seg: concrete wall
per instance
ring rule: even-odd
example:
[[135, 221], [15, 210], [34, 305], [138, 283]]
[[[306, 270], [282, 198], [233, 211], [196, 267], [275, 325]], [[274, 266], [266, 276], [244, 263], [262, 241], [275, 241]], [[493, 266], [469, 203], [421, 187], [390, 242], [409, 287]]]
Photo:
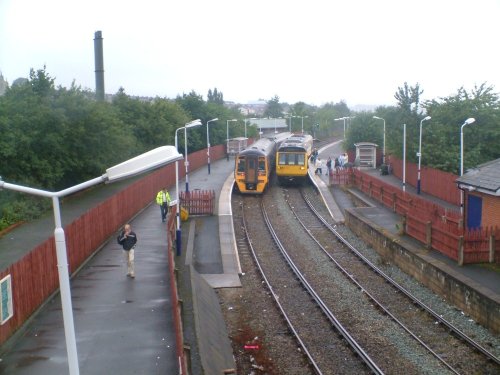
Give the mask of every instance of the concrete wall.
[[[500, 301], [487, 289], [476, 285], [474, 289], [468, 287], [467, 282], [472, 283], [473, 281], [456, 272], [445, 264], [427, 255], [427, 251], [422, 247], [415, 246], [410, 243], [402, 242], [401, 237], [393, 235], [366, 218], [362, 214], [363, 208], [345, 209], [345, 223], [350, 229], [373, 247], [381, 256], [390, 261], [438, 294], [442, 296], [448, 301], [461, 309], [479, 323], [497, 333], [500, 333]], [[435, 264], [439, 263], [439, 267]]]

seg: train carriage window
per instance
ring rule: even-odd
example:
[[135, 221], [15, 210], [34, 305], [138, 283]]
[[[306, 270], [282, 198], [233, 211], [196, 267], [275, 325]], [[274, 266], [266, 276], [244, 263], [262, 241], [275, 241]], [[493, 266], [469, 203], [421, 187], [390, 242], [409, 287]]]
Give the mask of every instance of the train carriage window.
[[287, 163], [287, 154], [283, 153], [280, 153], [279, 155], [278, 164], [281, 165], [286, 165]]
[[237, 172], [245, 172], [245, 160], [244, 158], [240, 158], [238, 159]]
[[266, 168], [266, 163], [265, 158], [259, 158], [259, 162], [258, 167], [259, 174], [263, 173], [264, 174], [265, 174]]

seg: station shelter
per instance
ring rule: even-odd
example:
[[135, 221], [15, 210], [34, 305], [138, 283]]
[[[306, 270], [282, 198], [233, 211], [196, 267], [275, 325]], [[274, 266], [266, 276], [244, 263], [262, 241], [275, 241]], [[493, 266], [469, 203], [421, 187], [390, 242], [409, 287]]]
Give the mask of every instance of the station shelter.
[[354, 144], [356, 151], [355, 160], [354, 165], [363, 168], [370, 168], [377, 169], [377, 149], [378, 145], [374, 143], [366, 142], [360, 142]]

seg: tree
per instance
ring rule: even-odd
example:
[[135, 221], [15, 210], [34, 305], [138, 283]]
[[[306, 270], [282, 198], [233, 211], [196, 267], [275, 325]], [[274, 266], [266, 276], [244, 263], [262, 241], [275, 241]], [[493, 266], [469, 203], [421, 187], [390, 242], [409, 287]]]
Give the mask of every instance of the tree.
[[210, 103], [214, 103], [220, 105], [224, 105], [223, 93], [218, 91], [217, 88], [214, 88], [214, 90], [209, 89], [207, 97], [207, 102]]
[[422, 138], [423, 149], [422, 164], [459, 174], [460, 164], [460, 129], [465, 120], [470, 117], [476, 118], [476, 122], [472, 125], [464, 127], [464, 169], [471, 168], [488, 161], [500, 158], [500, 150], [498, 146], [500, 142], [500, 103], [498, 94], [494, 92], [492, 87], [484, 83], [475, 87], [471, 92], [467, 92], [462, 86], [455, 95], [426, 102], [425, 105], [427, 112], [432, 118], [425, 127]]
[[280, 103], [280, 99], [278, 95], [275, 95], [274, 97], [266, 102], [267, 104], [266, 108], [264, 112], [264, 117], [275, 118], [283, 117], [283, 113], [281, 104]]

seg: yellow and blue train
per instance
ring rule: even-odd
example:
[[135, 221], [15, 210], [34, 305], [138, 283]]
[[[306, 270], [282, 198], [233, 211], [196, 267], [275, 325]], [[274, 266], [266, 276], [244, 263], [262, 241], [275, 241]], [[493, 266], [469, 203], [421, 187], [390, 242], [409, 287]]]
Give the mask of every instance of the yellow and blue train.
[[313, 146], [313, 136], [306, 134], [296, 134], [283, 141], [278, 148], [276, 155], [276, 172], [279, 184], [301, 184], [308, 179], [308, 175], [309, 159], [311, 155]]
[[290, 137], [291, 133], [279, 133], [268, 137], [264, 137], [258, 140], [237, 154], [235, 161], [235, 165], [234, 176], [236, 185], [240, 193], [262, 194], [270, 183], [270, 179], [275, 167], [275, 153], [280, 144], [286, 139]]

